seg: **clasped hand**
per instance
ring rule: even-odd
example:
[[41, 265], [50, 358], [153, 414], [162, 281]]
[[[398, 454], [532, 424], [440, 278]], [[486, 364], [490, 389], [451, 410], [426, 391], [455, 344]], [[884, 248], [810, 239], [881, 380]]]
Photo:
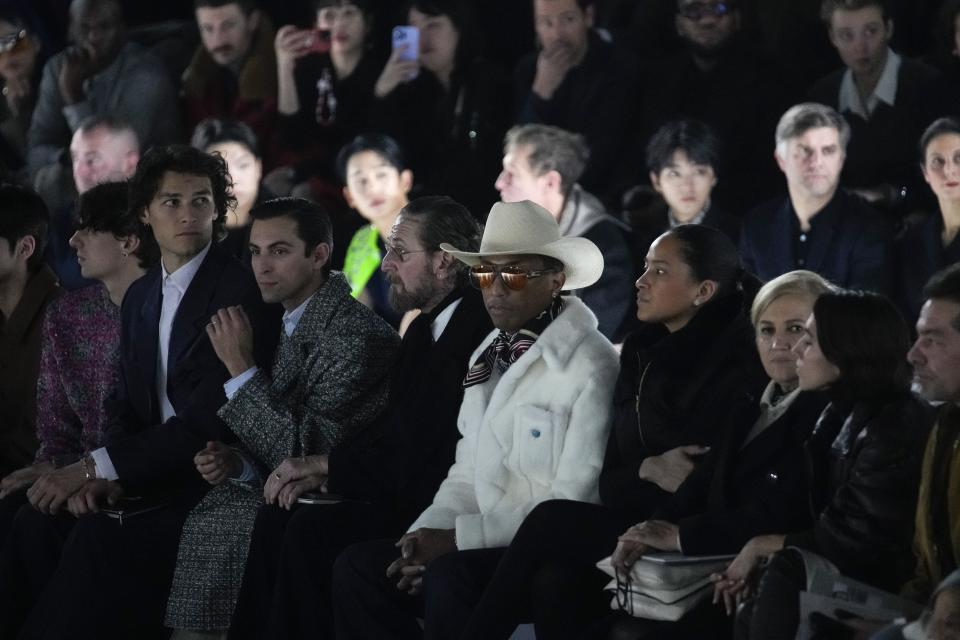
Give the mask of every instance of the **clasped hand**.
[[264, 499], [267, 504], [275, 504], [288, 510], [296, 503], [298, 498], [305, 493], [314, 490], [325, 491], [329, 470], [329, 459], [327, 455], [314, 455], [300, 458], [289, 458], [285, 460], [271, 473], [264, 486]]
[[618, 543], [611, 560], [614, 567], [626, 572], [630, 571], [634, 563], [644, 554], [652, 550], [665, 551], [678, 551], [678, 527], [674, 524], [659, 520], [647, 520], [631, 527], [618, 538]]
[[671, 449], [660, 455], [647, 457], [642, 461], [639, 471], [640, 479], [652, 482], [664, 490], [674, 494], [697, 465], [697, 458], [709, 452], [709, 448], [697, 445], [688, 445]]
[[400, 576], [397, 586], [398, 589], [412, 595], [419, 593], [422, 588], [422, 581], [427, 565], [439, 556], [456, 551], [455, 530], [448, 530], [428, 528], [420, 528], [401, 537], [395, 545], [400, 549], [401, 556], [387, 567], [386, 573], [387, 577]]

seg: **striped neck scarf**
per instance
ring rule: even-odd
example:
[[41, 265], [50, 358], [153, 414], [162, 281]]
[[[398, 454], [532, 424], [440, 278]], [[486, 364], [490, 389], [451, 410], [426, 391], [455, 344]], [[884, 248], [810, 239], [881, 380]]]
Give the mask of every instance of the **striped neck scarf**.
[[542, 332], [564, 309], [563, 298], [559, 296], [554, 298], [548, 308], [526, 323], [523, 328], [511, 335], [501, 329], [498, 335], [470, 368], [463, 382], [464, 389], [484, 382], [490, 379], [495, 365], [500, 376], [532, 346]]

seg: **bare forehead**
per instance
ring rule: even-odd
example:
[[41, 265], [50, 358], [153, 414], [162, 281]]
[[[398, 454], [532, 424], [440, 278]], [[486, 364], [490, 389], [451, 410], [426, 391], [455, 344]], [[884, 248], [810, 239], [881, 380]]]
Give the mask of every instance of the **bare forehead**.
[[824, 147], [835, 146], [839, 144], [839, 131], [833, 127], [823, 126], [808, 129], [797, 136], [789, 140], [789, 144], [796, 147], [813, 148], [820, 148]]
[[395, 242], [402, 242], [409, 243], [416, 242], [419, 238], [421, 223], [418, 221], [402, 214], [400, 214], [391, 229], [390, 234], [390, 239]]
[[210, 193], [212, 189], [209, 177], [198, 175], [168, 171], [163, 174], [157, 194], [187, 194]]

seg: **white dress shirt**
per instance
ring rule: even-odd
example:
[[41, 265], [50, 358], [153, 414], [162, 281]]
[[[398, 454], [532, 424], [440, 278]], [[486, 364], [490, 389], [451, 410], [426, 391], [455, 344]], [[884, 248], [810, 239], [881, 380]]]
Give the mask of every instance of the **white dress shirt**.
[[867, 120], [881, 101], [890, 106], [894, 106], [898, 83], [898, 74], [902, 58], [888, 47], [886, 63], [874, 91], [868, 97], [865, 105], [861, 99], [850, 69], [846, 70], [841, 83], [838, 102], [838, 109], [841, 113], [849, 111]]

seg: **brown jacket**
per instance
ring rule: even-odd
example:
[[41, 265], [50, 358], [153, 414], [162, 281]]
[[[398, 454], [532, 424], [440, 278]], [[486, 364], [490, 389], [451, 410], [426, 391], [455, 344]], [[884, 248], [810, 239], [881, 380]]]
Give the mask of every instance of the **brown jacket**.
[[35, 431], [36, 409], [36, 388], [39, 371], [43, 319], [47, 304], [61, 293], [56, 275], [45, 265], [31, 275], [26, 285], [22, 298], [9, 318], [0, 317], [0, 477], [32, 463], [38, 444]]
[[[954, 567], [960, 566], [960, 407], [948, 403], [941, 408], [936, 424], [928, 439], [923, 461], [915, 524], [914, 548], [917, 564], [914, 576], [903, 589], [903, 595], [918, 602], [925, 602], [945, 576], [940, 554], [950, 554], [946, 561]], [[934, 487], [945, 487], [945, 496], [947, 503], [948, 532], [935, 531], [933, 520]], [[949, 447], [949, 451], [943, 451], [942, 462], [935, 470], [935, 463], [939, 443], [941, 447]], [[945, 486], [938, 479], [945, 470], [947, 473]], [[941, 540], [949, 540], [949, 548], [945, 548]], [[942, 465], [949, 465], [947, 470]]]

